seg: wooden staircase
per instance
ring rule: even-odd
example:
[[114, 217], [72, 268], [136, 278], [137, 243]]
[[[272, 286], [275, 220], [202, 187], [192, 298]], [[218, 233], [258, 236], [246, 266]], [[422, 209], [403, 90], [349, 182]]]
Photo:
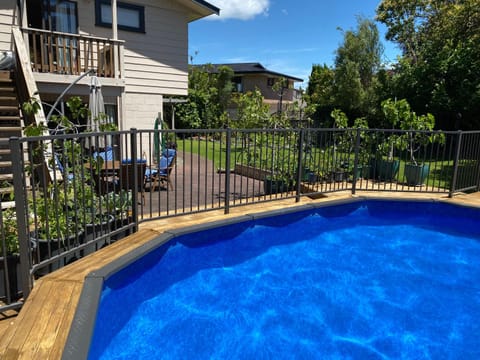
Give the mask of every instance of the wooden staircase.
[[13, 79], [14, 73], [11, 71], [0, 71], [0, 192], [2, 208], [8, 207], [14, 205], [13, 196], [13, 175], [11, 157], [8, 143], [8, 139], [12, 136], [22, 136], [22, 119], [19, 107], [15, 84]]

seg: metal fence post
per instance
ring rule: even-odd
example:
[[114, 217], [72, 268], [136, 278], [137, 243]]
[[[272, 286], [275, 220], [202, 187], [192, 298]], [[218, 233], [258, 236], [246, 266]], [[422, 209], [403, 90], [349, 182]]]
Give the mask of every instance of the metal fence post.
[[357, 180], [359, 157], [360, 141], [361, 129], [357, 127], [356, 136], [356, 141], [354, 151], [354, 165], [353, 169], [352, 190], [352, 195], [355, 195], [356, 191], [356, 184]]
[[302, 161], [304, 157], [303, 154], [304, 153], [303, 148], [305, 136], [305, 130], [303, 127], [300, 131], [298, 143], [298, 153], [297, 164], [296, 185], [297, 183], [296, 190], [296, 196], [295, 201], [298, 202], [300, 201], [301, 188], [302, 172], [303, 172], [302, 165], [303, 161]]
[[224, 212], [225, 214], [229, 214], [230, 204], [230, 176], [231, 172], [230, 168], [231, 164], [231, 135], [232, 131], [231, 128], [227, 128], [226, 141], [226, 152], [225, 175], [225, 208]]
[[460, 129], [458, 132], [457, 138], [457, 142], [456, 146], [454, 163], [453, 176], [452, 180], [448, 197], [450, 198], [452, 197], [454, 192], [455, 192], [457, 180], [458, 172], [458, 166], [460, 155], [461, 146], [462, 140], [462, 132]]
[[9, 141], [11, 155], [14, 186], [14, 194], [16, 210], [17, 224], [20, 258], [21, 280], [24, 300], [28, 297], [33, 285], [32, 279], [30, 275], [31, 261], [30, 254], [29, 225], [27, 220], [28, 214], [28, 199], [27, 199], [22, 156], [23, 156], [23, 147], [18, 137], [12, 137]]
[[131, 165], [133, 169], [133, 182], [132, 187], [133, 185], [132, 204], [132, 216], [135, 223], [135, 227], [134, 232], [138, 231], [139, 220], [138, 217], [138, 203], [137, 205], [138, 199], [138, 180], [137, 157], [137, 136], [138, 132], [136, 128], [130, 128], [130, 143], [131, 149], [130, 147], [131, 157]]

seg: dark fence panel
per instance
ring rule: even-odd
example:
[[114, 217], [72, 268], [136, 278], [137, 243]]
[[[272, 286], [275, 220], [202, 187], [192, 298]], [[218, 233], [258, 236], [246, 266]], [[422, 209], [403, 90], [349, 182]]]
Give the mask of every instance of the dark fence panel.
[[16, 209], [2, 209], [1, 216], [0, 300], [5, 304], [1, 309], [21, 306], [20, 297], [27, 297], [35, 279], [104, 247], [136, 230], [140, 222], [221, 209], [226, 213], [233, 207], [284, 199], [298, 200], [305, 196], [316, 197], [322, 194], [340, 191], [390, 191], [444, 193], [451, 195], [456, 191], [478, 191], [480, 179], [480, 132], [422, 132], [368, 129], [305, 129], [133, 130], [103, 133], [75, 133], [45, 137], [13, 138], [9, 141], [13, 164]]

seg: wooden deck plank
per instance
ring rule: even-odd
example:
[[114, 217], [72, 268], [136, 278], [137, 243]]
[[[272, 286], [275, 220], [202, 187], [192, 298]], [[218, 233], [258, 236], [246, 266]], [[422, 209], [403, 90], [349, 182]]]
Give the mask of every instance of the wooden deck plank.
[[35, 344], [30, 344], [26, 342], [29, 335], [36, 325], [45, 302], [49, 302], [50, 298], [45, 295], [54, 293], [53, 285], [48, 282], [44, 283], [42, 282], [35, 288], [33, 290], [31, 294], [24, 304], [24, 308], [26, 307], [30, 310], [26, 312], [21, 311], [14, 325], [6, 335], [4, 343], [3, 340], [0, 346], [7, 351], [0, 358], [5, 359], [21, 359], [21, 353], [25, 351], [24, 347], [28, 348], [29, 347], [35, 346]]
[[[60, 285], [50, 279], [42, 284], [45, 288], [48, 282], [48, 292], [44, 290], [37, 293], [37, 297], [43, 297], [42, 306], [37, 316], [36, 321], [28, 335], [25, 342], [32, 345], [19, 352], [20, 359], [48, 359], [48, 356], [53, 347], [55, 340], [58, 335], [58, 330], [60, 326], [60, 322], [64, 317], [66, 309], [66, 304], [70, 303], [69, 299], [71, 299], [73, 284], [64, 282]], [[51, 290], [55, 290], [55, 296], [52, 296]]]
[[74, 314], [68, 309], [75, 308], [78, 302], [82, 288], [82, 284], [74, 283], [63, 283], [55, 285], [61, 288], [63, 297], [58, 297], [57, 307], [54, 311], [53, 315], [49, 320], [49, 326], [42, 332], [42, 336], [39, 342], [39, 346], [34, 358], [39, 359], [55, 359], [60, 357], [69, 331], [69, 326], [65, 325], [71, 323]]

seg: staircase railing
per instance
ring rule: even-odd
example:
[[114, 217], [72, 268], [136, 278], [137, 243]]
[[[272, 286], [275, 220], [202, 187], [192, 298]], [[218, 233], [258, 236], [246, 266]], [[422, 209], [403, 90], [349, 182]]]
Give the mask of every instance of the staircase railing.
[[[19, 103], [21, 104], [33, 98], [39, 103], [41, 102], [37, 85], [31, 68], [30, 61], [24, 40], [21, 31], [17, 28], [13, 28], [12, 31], [16, 57], [16, 76], [15, 74], [17, 89], [18, 89], [17, 94], [19, 98]], [[40, 124], [45, 121], [45, 115], [42, 108], [34, 114], [23, 114], [24, 122], [25, 125], [29, 125], [33, 123]]]

